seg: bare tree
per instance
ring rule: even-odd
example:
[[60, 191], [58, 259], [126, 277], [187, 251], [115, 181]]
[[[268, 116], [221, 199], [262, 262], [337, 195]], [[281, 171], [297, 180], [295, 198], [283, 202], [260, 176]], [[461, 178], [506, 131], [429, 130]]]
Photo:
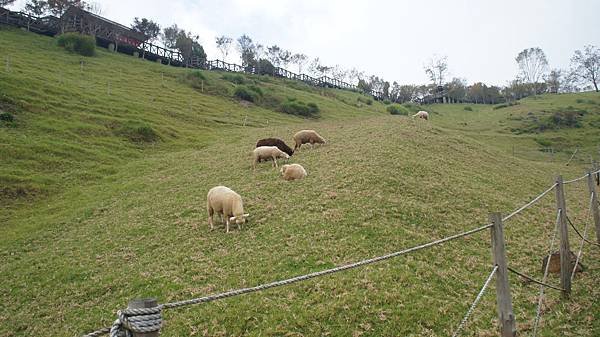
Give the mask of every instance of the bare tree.
[[282, 49], [279, 53], [278, 58], [279, 56], [280, 65], [282, 65], [285, 70], [291, 61], [291, 59], [292, 55], [290, 51], [284, 50]]
[[228, 56], [233, 39], [224, 35], [221, 36], [216, 38], [215, 41], [217, 48], [221, 52], [223, 57], [223, 61], [226, 61], [227, 56]]
[[365, 75], [364, 71], [359, 71], [358, 69], [354, 68], [352, 68], [348, 73], [348, 77], [351, 83], [352, 84], [356, 85], [361, 79], [365, 78], [366, 75]]
[[348, 72], [339, 65], [335, 65], [331, 70], [332, 76], [333, 78], [343, 82], [345, 82], [347, 77], [348, 77]]
[[583, 51], [576, 50], [574, 55], [571, 59], [571, 71], [574, 76], [575, 77], [582, 82], [592, 82], [596, 92], [599, 92], [598, 83], [600, 80], [600, 49], [592, 45], [586, 45]]
[[318, 69], [320, 66], [320, 59], [317, 57], [313, 59], [309, 65], [309, 71], [311, 76], [316, 77], [317, 77], [319, 73]]
[[296, 64], [298, 67], [298, 74], [301, 74], [304, 65], [308, 61], [308, 57], [305, 54], [297, 53], [291, 56], [291, 63]]
[[97, 15], [102, 15], [104, 11], [101, 4], [97, 2], [91, 2], [86, 4], [85, 9], [90, 12]]
[[442, 56], [434, 55], [424, 67], [426, 73], [429, 77], [432, 82], [438, 86], [443, 86], [446, 75], [447, 77], [448, 67], [447, 60], [447, 56]]
[[16, 0], [0, 0], [0, 7], [6, 7], [13, 4]]
[[516, 58], [520, 71], [520, 76], [525, 83], [533, 84], [533, 89], [537, 91], [538, 84], [542, 81], [548, 69], [548, 62], [545, 54], [542, 49], [538, 47], [525, 49], [518, 54]]

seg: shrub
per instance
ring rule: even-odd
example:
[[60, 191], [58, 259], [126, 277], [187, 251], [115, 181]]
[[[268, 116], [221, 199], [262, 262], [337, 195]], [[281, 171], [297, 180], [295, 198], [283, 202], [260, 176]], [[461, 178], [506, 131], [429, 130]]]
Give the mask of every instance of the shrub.
[[256, 102], [261, 98], [263, 94], [262, 89], [254, 85], [248, 86], [240, 85], [235, 89], [234, 96], [240, 99], [251, 102]]
[[394, 115], [408, 115], [408, 110], [404, 107], [400, 105], [395, 104], [393, 105], [388, 106], [386, 110], [391, 114]]
[[357, 99], [357, 101], [368, 105], [372, 105], [373, 103], [373, 99], [367, 97], [359, 96]]
[[134, 142], [141, 143], [149, 143], [159, 141], [161, 138], [159, 134], [150, 126], [144, 123], [132, 121], [128, 122], [117, 130], [117, 134], [122, 136]]
[[493, 110], [496, 110], [512, 106], [518, 105], [521, 103], [516, 101], [514, 102], [509, 102], [497, 105], [493, 107]]
[[0, 122], [13, 123], [14, 121], [14, 117], [11, 113], [7, 112], [0, 112]]
[[465, 109], [463, 110], [468, 111], [473, 111], [473, 108], [469, 106], [467, 106], [463, 108]]
[[320, 111], [317, 104], [311, 102], [307, 104], [301, 101], [294, 99], [289, 99], [281, 105], [281, 111], [285, 113], [295, 115], [307, 117], [315, 117]]
[[225, 80], [236, 84], [244, 84], [246, 83], [246, 79], [242, 75], [238, 74], [224, 74], [221, 78]]
[[57, 40], [58, 46], [63, 47], [67, 50], [71, 52], [79, 54], [83, 56], [94, 56], [95, 54], [96, 42], [95, 37], [76, 33], [66, 33], [59, 36]]
[[194, 88], [198, 89], [203, 88], [203, 83], [201, 82], [206, 80], [206, 76], [199, 70], [196, 70], [185, 73], [182, 78], [182, 82], [186, 83], [193, 87]]
[[392, 102], [388, 99], [384, 99], [386, 100], [383, 100], [383, 104], [386, 105], [390, 105], [391, 103]]
[[581, 104], [582, 104], [586, 101], [584, 99], [578, 98], [577, 100], [576, 98], [576, 103]]

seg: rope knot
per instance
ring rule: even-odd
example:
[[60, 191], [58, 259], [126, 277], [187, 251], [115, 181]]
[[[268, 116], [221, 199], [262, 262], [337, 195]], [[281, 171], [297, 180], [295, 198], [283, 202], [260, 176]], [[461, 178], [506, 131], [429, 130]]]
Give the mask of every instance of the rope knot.
[[110, 337], [130, 337], [132, 332], [139, 333], [159, 332], [162, 325], [162, 316], [161, 314], [163, 306], [159, 305], [151, 308], [129, 308], [117, 311], [118, 317], [113, 324], [110, 331]]

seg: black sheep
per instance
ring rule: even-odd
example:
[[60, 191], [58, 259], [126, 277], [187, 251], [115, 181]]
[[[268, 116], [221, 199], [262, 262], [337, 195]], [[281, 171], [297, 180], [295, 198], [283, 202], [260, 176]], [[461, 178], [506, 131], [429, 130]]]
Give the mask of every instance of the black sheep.
[[283, 140], [276, 138], [267, 138], [263, 139], [257, 141], [256, 147], [265, 146], [276, 146], [280, 151], [284, 152], [290, 156], [292, 156], [294, 152]]

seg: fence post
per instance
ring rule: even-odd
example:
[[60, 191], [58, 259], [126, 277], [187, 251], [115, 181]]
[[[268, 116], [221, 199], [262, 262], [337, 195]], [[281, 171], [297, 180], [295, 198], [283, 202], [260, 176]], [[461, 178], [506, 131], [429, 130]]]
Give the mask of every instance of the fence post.
[[588, 174], [588, 184], [589, 192], [591, 195], [591, 205], [590, 205], [595, 225], [597, 241], [600, 245], [600, 211], [599, 207], [597, 194], [596, 192], [594, 178], [590, 171]]
[[571, 263], [570, 248], [568, 236], [568, 232], [567, 213], [564, 192], [563, 178], [559, 175], [556, 179], [556, 196], [557, 210], [560, 210], [559, 225], [560, 249], [559, 251], [560, 255], [560, 283], [562, 288], [566, 290], [563, 291], [563, 297], [568, 298], [571, 291], [571, 280], [570, 275], [572, 268]]
[[[128, 309], [152, 308], [156, 307], [158, 304], [157, 300], [152, 298], [148, 298], [144, 299], [134, 299], [128, 302]], [[151, 332], [141, 333], [132, 332], [132, 337], [159, 337], [160, 331]]]
[[490, 213], [489, 218], [493, 225], [491, 228], [491, 245], [494, 265], [498, 266], [496, 274], [496, 284], [497, 306], [498, 317], [501, 327], [501, 337], [515, 337], [517, 333], [514, 313], [513, 312], [512, 302], [509, 283], [504, 239], [502, 218], [500, 213]]

